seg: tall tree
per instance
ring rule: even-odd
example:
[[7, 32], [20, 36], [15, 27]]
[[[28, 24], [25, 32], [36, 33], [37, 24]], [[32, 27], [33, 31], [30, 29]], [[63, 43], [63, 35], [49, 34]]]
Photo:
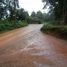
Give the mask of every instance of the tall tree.
[[11, 19], [15, 19], [14, 20], [16, 19], [16, 14], [18, 7], [19, 9], [19, 4], [18, 0], [10, 0], [9, 3], [9, 7], [10, 15]]
[[0, 19], [4, 18], [7, 13], [6, 12], [6, 5], [5, 0], [0, 0]]
[[19, 3], [18, 0], [0, 0], [0, 19], [1, 19], [8, 16], [8, 11], [9, 11], [11, 19], [15, 17], [16, 15], [16, 11], [19, 7]]
[[18, 10], [17, 13], [18, 20], [27, 20], [27, 19], [29, 16], [28, 12], [26, 11], [22, 8]]
[[54, 11], [55, 17], [55, 19], [59, 21], [63, 21], [59, 23], [63, 24], [67, 24], [67, 0], [43, 0], [43, 2], [47, 3], [44, 5], [46, 5], [50, 4], [51, 6], [51, 8], [52, 6]]
[[40, 20], [43, 20], [43, 15], [41, 11], [38, 11], [36, 15]]
[[31, 14], [31, 17], [35, 17], [36, 15], [37, 14], [33, 11]]

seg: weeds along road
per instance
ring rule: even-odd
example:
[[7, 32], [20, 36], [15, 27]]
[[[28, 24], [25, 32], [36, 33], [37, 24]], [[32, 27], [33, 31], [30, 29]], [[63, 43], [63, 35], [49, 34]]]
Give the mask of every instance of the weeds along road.
[[32, 24], [28, 26], [23, 28], [18, 29], [2, 34], [0, 34], [0, 67], [67, 67], [67, 41], [62, 40], [46, 34], [43, 34], [40, 30], [40, 28], [43, 26], [39, 24]]

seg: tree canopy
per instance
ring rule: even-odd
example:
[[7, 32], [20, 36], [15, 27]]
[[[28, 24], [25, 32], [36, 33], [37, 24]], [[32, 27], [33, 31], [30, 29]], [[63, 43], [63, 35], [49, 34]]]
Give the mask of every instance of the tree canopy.
[[60, 21], [60, 24], [67, 24], [67, 0], [41, 0], [45, 3], [46, 3], [44, 7], [45, 8], [49, 3], [50, 5], [50, 10], [52, 8], [54, 12], [55, 16], [55, 19], [58, 21]]

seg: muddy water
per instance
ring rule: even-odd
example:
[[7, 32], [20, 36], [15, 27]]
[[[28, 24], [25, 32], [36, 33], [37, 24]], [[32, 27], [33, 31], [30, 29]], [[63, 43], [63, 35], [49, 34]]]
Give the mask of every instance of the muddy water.
[[5, 33], [0, 35], [0, 67], [67, 67], [67, 41], [62, 40], [46, 34], [44, 34], [41, 32], [40, 31], [40, 27], [41, 29], [42, 25], [32, 25], [34, 24], [30, 25], [24, 28], [19, 28], [21, 29], [14, 30], [10, 32]]

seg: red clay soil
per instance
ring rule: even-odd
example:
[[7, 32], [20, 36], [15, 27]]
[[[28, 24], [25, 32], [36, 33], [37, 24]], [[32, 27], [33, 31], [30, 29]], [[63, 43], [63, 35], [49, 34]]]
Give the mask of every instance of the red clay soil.
[[67, 41], [59, 39], [55, 37], [48, 35], [44, 34], [41, 32], [40, 31], [40, 27], [41, 29], [42, 25], [34, 24], [32, 24], [24, 28], [22, 28], [15, 30], [2, 34], [0, 34], [0, 67], [67, 67]]

